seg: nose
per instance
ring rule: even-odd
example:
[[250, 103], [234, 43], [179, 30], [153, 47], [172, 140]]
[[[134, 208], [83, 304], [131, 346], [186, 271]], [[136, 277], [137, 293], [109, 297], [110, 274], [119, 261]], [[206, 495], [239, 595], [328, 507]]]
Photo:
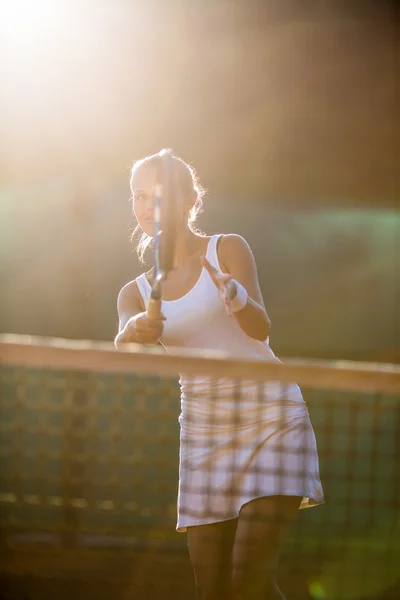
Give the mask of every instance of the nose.
[[154, 196], [150, 194], [149, 194], [146, 199], [145, 206], [145, 211], [146, 219], [153, 219], [154, 215]]
[[154, 197], [152, 194], [148, 194], [146, 197], [145, 204], [145, 209], [146, 213], [153, 212], [154, 208]]

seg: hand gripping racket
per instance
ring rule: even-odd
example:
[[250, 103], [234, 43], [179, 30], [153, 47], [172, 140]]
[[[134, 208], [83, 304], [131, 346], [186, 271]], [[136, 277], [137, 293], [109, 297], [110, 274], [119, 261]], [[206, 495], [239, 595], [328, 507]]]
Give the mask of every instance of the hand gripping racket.
[[173, 170], [174, 162], [172, 149], [160, 151], [157, 172], [157, 182], [154, 201], [154, 274], [152, 282], [152, 289], [147, 308], [147, 314], [150, 319], [159, 319], [161, 314], [162, 290], [162, 285], [174, 265], [174, 254], [176, 239], [176, 230], [178, 214], [178, 192]]

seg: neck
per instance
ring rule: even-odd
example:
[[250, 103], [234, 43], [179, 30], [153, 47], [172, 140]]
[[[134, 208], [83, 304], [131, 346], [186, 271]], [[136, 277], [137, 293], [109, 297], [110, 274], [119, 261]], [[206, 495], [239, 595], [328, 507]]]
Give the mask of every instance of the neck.
[[194, 234], [187, 226], [178, 232], [177, 230], [177, 235], [175, 247], [174, 260], [176, 267], [180, 264], [184, 262], [192, 255], [197, 247], [198, 237], [196, 234]]

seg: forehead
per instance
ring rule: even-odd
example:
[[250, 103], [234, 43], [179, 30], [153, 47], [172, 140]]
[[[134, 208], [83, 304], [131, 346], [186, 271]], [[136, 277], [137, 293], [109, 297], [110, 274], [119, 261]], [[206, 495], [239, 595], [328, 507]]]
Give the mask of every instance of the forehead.
[[157, 174], [155, 165], [143, 164], [135, 169], [132, 175], [131, 182], [131, 186], [132, 190], [139, 189], [148, 190], [146, 189], [151, 189], [156, 185], [157, 181]]

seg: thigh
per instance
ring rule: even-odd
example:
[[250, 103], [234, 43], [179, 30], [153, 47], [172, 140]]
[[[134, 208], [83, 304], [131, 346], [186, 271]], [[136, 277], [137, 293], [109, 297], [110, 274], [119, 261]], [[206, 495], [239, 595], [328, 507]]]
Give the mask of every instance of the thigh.
[[232, 573], [233, 585], [237, 597], [254, 598], [262, 597], [263, 590], [275, 588], [275, 575], [281, 548], [284, 540], [289, 531], [297, 512], [301, 501], [301, 497], [281, 496], [271, 496], [253, 500], [242, 507], [238, 520], [234, 543], [232, 559]]
[[187, 527], [187, 543], [196, 585], [197, 597], [202, 600], [221, 600], [227, 593], [230, 579], [232, 550], [236, 531], [237, 519], [206, 525]]

